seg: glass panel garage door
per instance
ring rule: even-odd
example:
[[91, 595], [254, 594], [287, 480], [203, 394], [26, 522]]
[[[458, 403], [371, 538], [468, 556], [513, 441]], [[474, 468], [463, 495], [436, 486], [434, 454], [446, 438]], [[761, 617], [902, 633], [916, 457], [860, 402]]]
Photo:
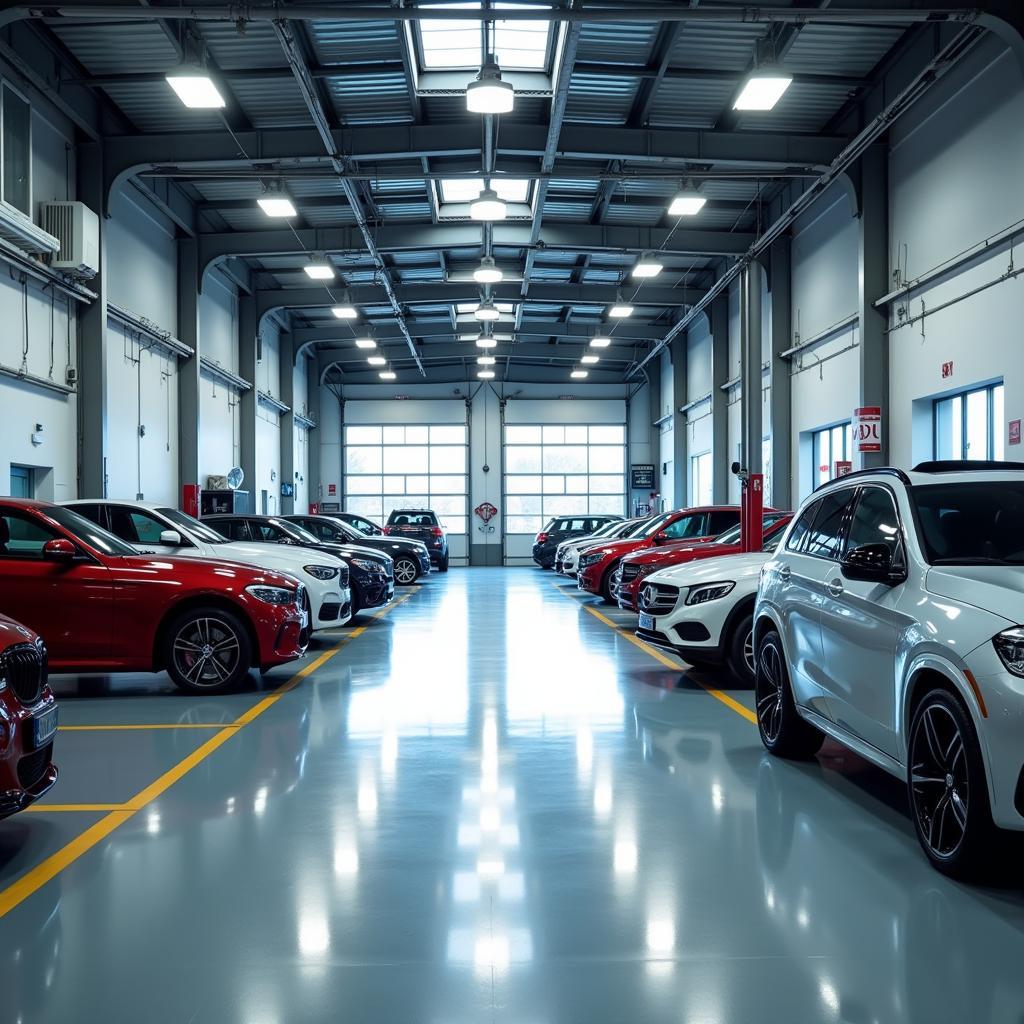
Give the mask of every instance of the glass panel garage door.
[[625, 506], [625, 425], [507, 425], [505, 429], [505, 536], [535, 534], [554, 516], [596, 513], [624, 514]]
[[466, 535], [468, 499], [467, 472], [467, 433], [465, 424], [440, 425], [351, 425], [345, 427], [345, 509], [383, 524], [393, 509], [404, 506], [431, 508], [436, 512], [451, 537]]

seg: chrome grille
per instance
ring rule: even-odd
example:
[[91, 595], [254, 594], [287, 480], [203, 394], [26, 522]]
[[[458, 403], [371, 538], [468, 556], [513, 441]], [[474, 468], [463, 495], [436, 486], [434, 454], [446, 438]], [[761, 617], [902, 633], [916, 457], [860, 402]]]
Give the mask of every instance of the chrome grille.
[[638, 597], [638, 603], [640, 610], [656, 615], [663, 614], [672, 611], [675, 607], [679, 597], [680, 591], [678, 587], [666, 584], [648, 583], [641, 587]]
[[46, 657], [45, 648], [40, 649], [30, 642], [13, 646], [5, 651], [0, 658], [0, 674], [21, 703], [27, 705], [35, 704], [41, 695], [46, 678]]
[[641, 568], [638, 564], [624, 563], [621, 568], [621, 579], [623, 583], [627, 583], [638, 577]]

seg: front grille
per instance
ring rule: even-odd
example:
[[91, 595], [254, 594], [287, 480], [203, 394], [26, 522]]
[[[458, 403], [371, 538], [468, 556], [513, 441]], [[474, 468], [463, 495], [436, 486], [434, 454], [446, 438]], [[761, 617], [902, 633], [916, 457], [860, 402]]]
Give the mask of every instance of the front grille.
[[52, 741], [40, 749], [21, 758], [18, 762], [17, 773], [20, 786], [24, 789], [29, 789], [42, 777], [51, 759], [52, 753]]
[[0, 658], [0, 673], [20, 702], [25, 705], [31, 705], [37, 702], [45, 685], [47, 669], [45, 647], [41, 650], [33, 643], [23, 643], [8, 648]]
[[655, 615], [664, 614], [673, 610], [678, 600], [680, 591], [678, 587], [666, 584], [648, 583], [641, 587], [638, 597], [638, 604], [641, 611], [647, 612]]
[[335, 621], [340, 617], [341, 605], [337, 602], [324, 602], [321, 606], [319, 616], [319, 621]]
[[640, 565], [627, 563], [621, 567], [621, 581], [624, 583], [628, 583], [637, 577], [640, 572]]

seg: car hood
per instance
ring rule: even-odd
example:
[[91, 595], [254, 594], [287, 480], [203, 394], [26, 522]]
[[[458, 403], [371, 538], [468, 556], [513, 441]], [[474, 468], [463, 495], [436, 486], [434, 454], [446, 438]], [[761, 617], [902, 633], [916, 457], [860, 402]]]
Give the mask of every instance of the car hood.
[[279, 586], [295, 587], [299, 582], [296, 578], [284, 572], [224, 559], [150, 555], [139, 554], [120, 558], [120, 564], [127, 570], [143, 574], [150, 578], [186, 579], [190, 582], [196, 582], [197, 573], [207, 575], [211, 581], [217, 580], [225, 589], [231, 589], [233, 584], [243, 587], [258, 583]]
[[342, 550], [343, 555], [347, 557], [357, 557], [372, 561], [378, 561], [385, 562], [391, 557], [384, 551], [364, 546], [347, 543], [339, 546]]
[[705, 543], [665, 545], [649, 549], [643, 549], [628, 556], [624, 561], [645, 566], [661, 566], [666, 567], [694, 560], [727, 556], [737, 552], [739, 547], [732, 545], [718, 545]]
[[761, 568], [773, 556], [765, 552], [723, 555], [698, 561], [675, 565], [660, 570], [646, 577], [644, 582], [664, 583], [679, 586], [690, 586], [705, 582], [722, 581], [750, 581], [756, 590]]
[[605, 543], [599, 543], [589, 550], [591, 554], [595, 550], [601, 552], [604, 557], [621, 557], [635, 551], [648, 549], [654, 546], [649, 538], [639, 538], [635, 539], [616, 541]]
[[0, 651], [10, 645], [36, 641], [37, 636], [35, 632], [6, 616], [0, 614]]
[[972, 606], [1012, 625], [1024, 625], [1024, 567], [1008, 566], [943, 566], [929, 568], [925, 588], [932, 594], [958, 603]]

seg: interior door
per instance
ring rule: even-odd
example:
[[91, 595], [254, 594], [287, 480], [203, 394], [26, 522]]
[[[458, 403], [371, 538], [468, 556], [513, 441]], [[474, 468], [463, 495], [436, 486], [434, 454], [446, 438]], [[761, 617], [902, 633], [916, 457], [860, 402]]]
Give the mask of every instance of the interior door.
[[[832, 563], [825, 584], [820, 621], [822, 649], [820, 682], [828, 700], [831, 714], [838, 725], [871, 745], [893, 756], [897, 755], [894, 680], [897, 636], [902, 620], [896, 608], [905, 585], [890, 586], [873, 582], [849, 580], [843, 577], [838, 563]], [[851, 550], [864, 544], [887, 544], [896, 563], [903, 560], [900, 519], [891, 493], [882, 486], [864, 486], [860, 491], [844, 550]]]
[[0, 612], [33, 629], [44, 638], [52, 662], [85, 667], [106, 662], [110, 658], [113, 609], [113, 585], [108, 569], [89, 557], [69, 563], [44, 560], [42, 553], [44, 543], [64, 536], [25, 510], [7, 508], [0, 511]]

